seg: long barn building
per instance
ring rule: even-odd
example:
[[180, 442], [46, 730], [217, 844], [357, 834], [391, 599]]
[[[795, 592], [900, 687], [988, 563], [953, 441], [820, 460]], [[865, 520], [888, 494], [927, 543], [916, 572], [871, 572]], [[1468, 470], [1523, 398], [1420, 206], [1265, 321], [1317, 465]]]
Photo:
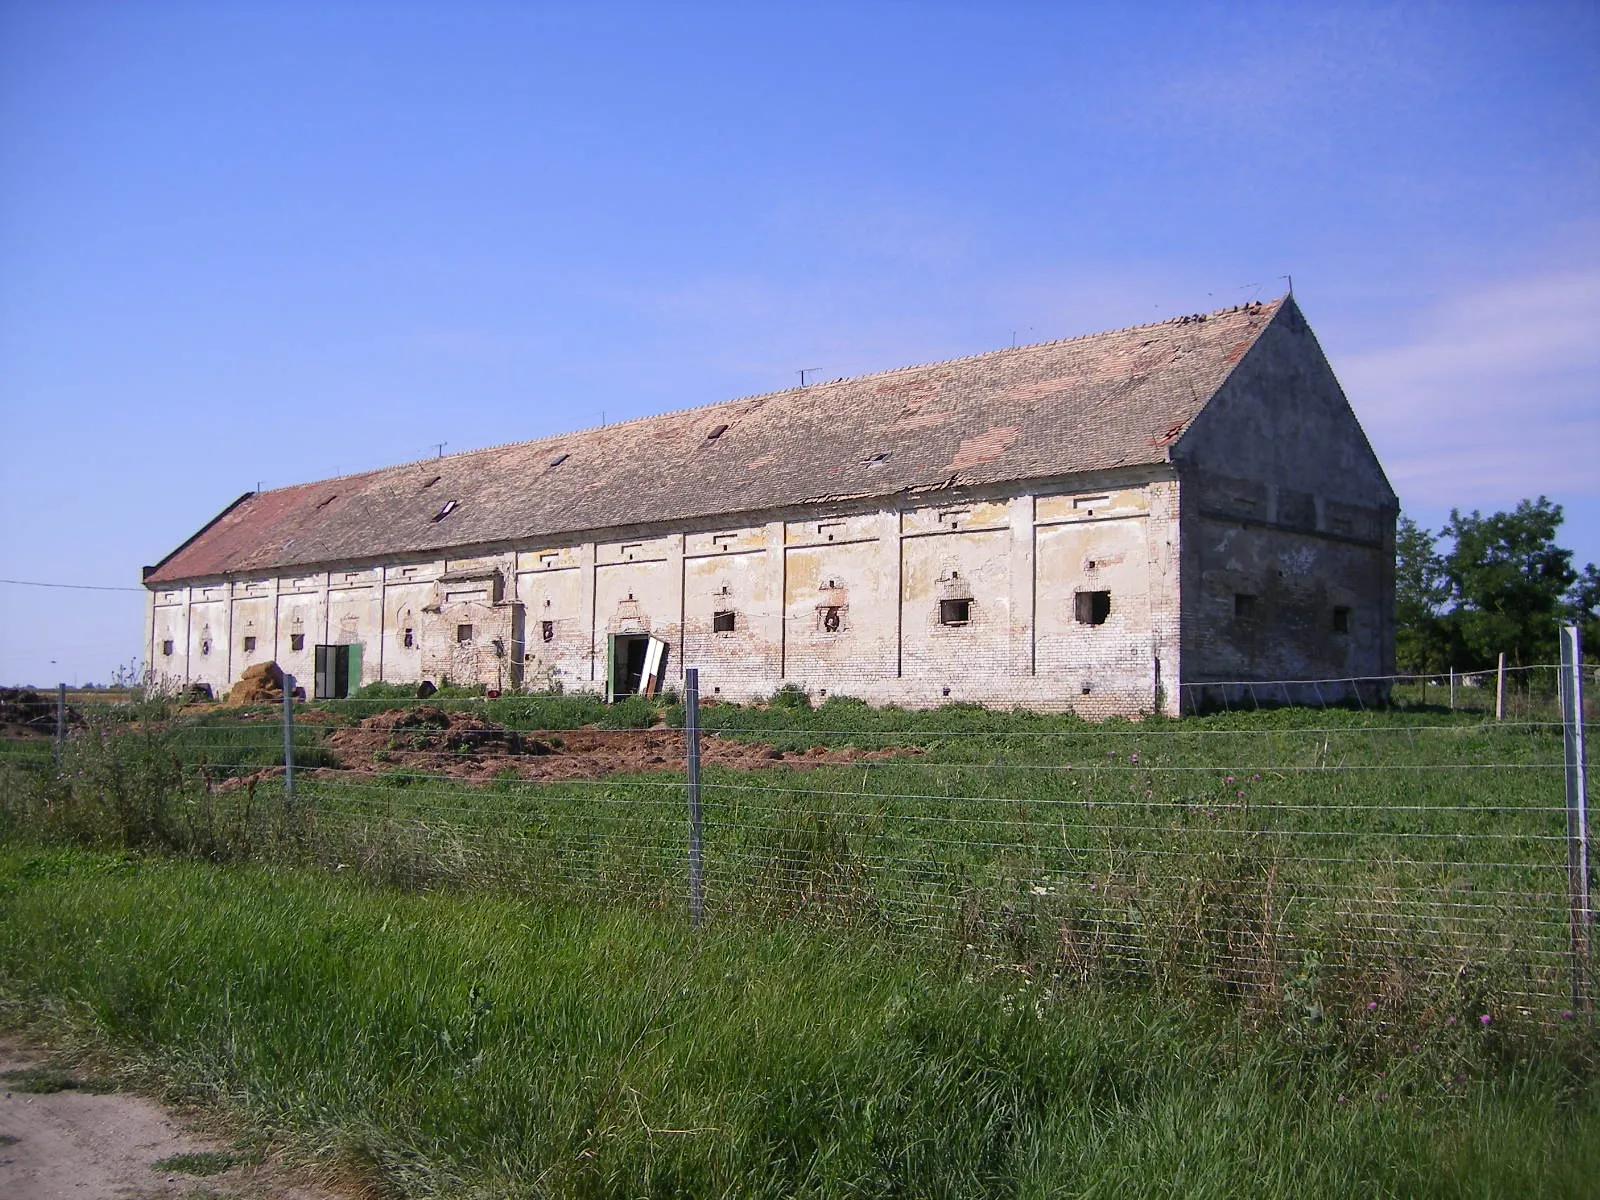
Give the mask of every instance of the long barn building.
[[686, 666], [700, 668], [703, 694], [749, 700], [786, 686], [913, 706], [965, 701], [1111, 714], [1181, 709], [1253, 690], [1256, 681], [1318, 681], [1265, 690], [1270, 698], [1339, 697], [1345, 681], [1392, 671], [1395, 496], [1301, 310], [1290, 297], [1193, 317], [829, 383], [243, 496], [154, 567], [148, 568], [148, 662], [157, 678], [224, 689], [249, 665], [272, 660], [325, 695], [380, 681], [486, 684], [490, 689], [648, 691], [677, 685]]

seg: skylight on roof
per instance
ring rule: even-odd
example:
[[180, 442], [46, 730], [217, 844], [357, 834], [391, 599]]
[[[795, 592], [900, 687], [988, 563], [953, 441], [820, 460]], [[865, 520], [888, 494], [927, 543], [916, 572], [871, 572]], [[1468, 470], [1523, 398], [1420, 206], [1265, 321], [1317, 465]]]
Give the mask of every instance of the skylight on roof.
[[549, 461], [549, 467], [555, 467], [561, 465], [570, 457], [569, 453], [564, 452], [557, 455]]
[[879, 452], [868, 457], [862, 460], [863, 465], [879, 465], [887, 461], [891, 457], [891, 452]]
[[707, 435], [707, 440], [712, 441], [716, 440], [722, 436], [729, 428], [729, 424], [720, 424], [711, 430]]
[[454, 511], [457, 506], [457, 501], [453, 500], [446, 501], [432, 520], [436, 522], [440, 521]]

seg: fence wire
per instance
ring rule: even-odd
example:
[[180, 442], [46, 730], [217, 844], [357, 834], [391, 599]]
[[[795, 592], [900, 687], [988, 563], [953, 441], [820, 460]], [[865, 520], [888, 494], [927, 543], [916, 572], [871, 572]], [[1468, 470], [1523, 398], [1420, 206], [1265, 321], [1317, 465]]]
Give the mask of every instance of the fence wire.
[[[1496, 721], [1463, 706], [1254, 710], [1173, 721], [1085, 723], [1070, 717], [956, 708], [913, 713], [781, 698], [766, 706], [709, 705], [701, 710], [704, 914], [708, 922], [800, 923], [867, 935], [895, 945], [1066, 979], [1120, 981], [1232, 996], [1263, 1008], [1314, 1011], [1497, 1003], [1547, 1021], [1594, 989], [1593, 961], [1573, 952], [1561, 720], [1531, 703], [1518, 718]], [[295, 793], [284, 792], [282, 710], [205, 708], [150, 715], [88, 710], [59, 749], [10, 738], [0, 758], [62, 788], [116, 786], [95, 776], [111, 743], [146, 744], [173, 761], [183, 820], [215, 843], [421, 886], [483, 888], [680, 913], [688, 908], [688, 798], [681, 705], [654, 702], [646, 728], [596, 728], [595, 711], [572, 699], [567, 728], [554, 727], [564, 702], [385, 699], [295, 706]]]

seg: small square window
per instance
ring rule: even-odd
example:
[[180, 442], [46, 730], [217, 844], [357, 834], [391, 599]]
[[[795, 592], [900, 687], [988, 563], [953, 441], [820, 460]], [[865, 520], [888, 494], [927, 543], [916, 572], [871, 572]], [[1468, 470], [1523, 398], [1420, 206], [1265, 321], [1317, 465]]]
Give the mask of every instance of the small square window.
[[290, 638], [290, 647], [291, 651], [299, 652], [304, 650], [305, 638], [303, 633], [291, 633]]
[[471, 624], [458, 624], [456, 632], [456, 642], [461, 645], [471, 644], [474, 639], [474, 626]]
[[410, 649], [415, 647], [415, 638], [414, 629], [410, 627], [406, 627], [403, 632], [403, 636], [402, 640], [404, 648]]
[[162, 641], [162, 654], [168, 657], [172, 656], [174, 652], [174, 641], [170, 639]]
[[202, 656], [208, 656], [211, 650], [211, 643], [209, 639], [203, 639], [200, 644], [200, 652]]
[[823, 631], [829, 633], [835, 633], [840, 630], [842, 623], [841, 610], [839, 606], [829, 606], [822, 609], [821, 626]]
[[1251, 620], [1256, 617], [1258, 608], [1258, 597], [1252, 594], [1236, 593], [1234, 597], [1234, 615], [1237, 620]]
[[1351, 609], [1346, 606], [1335, 606], [1332, 612], [1332, 628], [1333, 632], [1344, 634], [1349, 632]]
[[1111, 593], [1106, 589], [1096, 591], [1078, 591], [1075, 596], [1075, 616], [1078, 623], [1092, 625], [1103, 625], [1108, 619], [1111, 609]]
[[940, 623], [947, 626], [964, 625], [970, 622], [972, 601], [968, 599], [948, 599], [940, 601], [939, 612]]
[[734, 632], [736, 625], [736, 614], [731, 611], [720, 611], [713, 614], [713, 631], [720, 633], [729, 633]]
[[253, 653], [256, 649], [256, 644], [257, 640], [255, 636], [248, 635], [243, 638], [243, 651], [246, 653]]
[[552, 620], [545, 620], [541, 622], [541, 636], [543, 641], [548, 643], [553, 641], [555, 634], [555, 622]]

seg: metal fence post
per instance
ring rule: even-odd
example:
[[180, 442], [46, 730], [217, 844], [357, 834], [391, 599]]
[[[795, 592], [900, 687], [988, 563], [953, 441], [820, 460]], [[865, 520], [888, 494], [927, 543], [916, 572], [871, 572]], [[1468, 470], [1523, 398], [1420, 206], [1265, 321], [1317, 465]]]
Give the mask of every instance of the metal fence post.
[[685, 670], [685, 719], [689, 838], [690, 917], [693, 926], [700, 926], [703, 919], [702, 837], [702, 822], [700, 784], [700, 732], [698, 670], [693, 667]]
[[65, 741], [66, 733], [66, 683], [59, 683], [57, 693], [55, 742], [58, 746]]
[[294, 754], [293, 693], [295, 685], [295, 677], [290, 674], [283, 674], [283, 731], [284, 799], [286, 807], [292, 806], [294, 797]]
[[1580, 631], [1576, 625], [1564, 625], [1560, 631], [1561, 663], [1560, 690], [1564, 732], [1564, 751], [1568, 847], [1569, 902], [1572, 958], [1572, 997], [1575, 1010], [1588, 1002], [1588, 974], [1593, 914], [1589, 883], [1588, 827], [1582, 685], [1583, 663]]
[[1457, 674], [1453, 665], [1450, 669], [1449, 680], [1449, 707], [1451, 711], [1455, 711], [1457, 700]]
[[1497, 666], [1497, 681], [1495, 719], [1503, 722], [1505, 713], [1505, 652], [1499, 652]]

